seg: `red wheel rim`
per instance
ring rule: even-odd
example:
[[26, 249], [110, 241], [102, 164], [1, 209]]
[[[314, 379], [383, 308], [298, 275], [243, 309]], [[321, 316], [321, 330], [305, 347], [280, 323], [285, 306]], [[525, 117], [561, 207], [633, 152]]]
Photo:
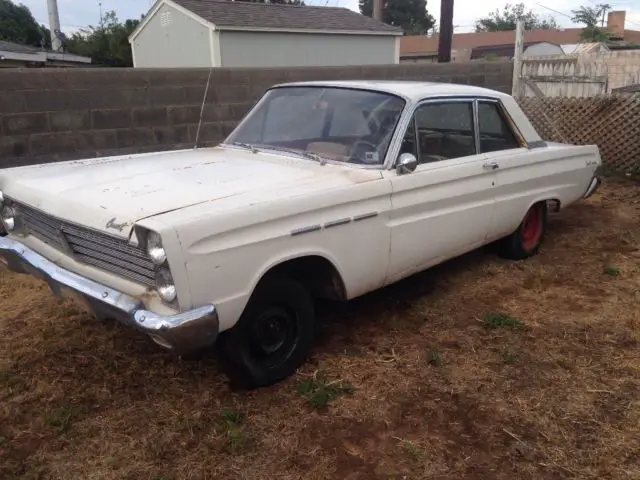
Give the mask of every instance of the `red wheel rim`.
[[542, 230], [542, 216], [539, 207], [533, 207], [527, 214], [523, 222], [522, 237], [522, 245], [525, 250], [530, 250], [536, 247], [541, 236]]

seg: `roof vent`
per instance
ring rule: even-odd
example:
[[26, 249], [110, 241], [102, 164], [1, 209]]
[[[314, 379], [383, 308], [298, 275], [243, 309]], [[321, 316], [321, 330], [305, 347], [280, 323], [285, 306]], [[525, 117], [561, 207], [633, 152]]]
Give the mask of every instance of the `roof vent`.
[[171, 12], [164, 12], [160, 14], [160, 22], [162, 27], [166, 27], [170, 25], [172, 23], [172, 19]]

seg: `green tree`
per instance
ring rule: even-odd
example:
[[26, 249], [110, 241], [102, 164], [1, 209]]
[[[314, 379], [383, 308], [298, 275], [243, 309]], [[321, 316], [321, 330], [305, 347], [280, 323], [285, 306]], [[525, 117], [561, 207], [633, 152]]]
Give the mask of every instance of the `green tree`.
[[131, 47], [128, 41], [129, 36], [139, 24], [140, 20], [128, 20], [121, 22], [114, 11], [109, 11], [104, 15], [101, 27], [90, 26], [75, 33], [64, 43], [67, 51], [92, 58], [93, 64], [110, 67], [129, 67], [133, 66]]
[[[428, 13], [426, 0], [383, 0], [382, 15], [382, 20], [387, 24], [402, 28], [405, 34], [411, 35], [424, 34], [431, 30], [435, 23], [434, 17]], [[371, 17], [373, 13], [373, 0], [359, 0], [359, 9], [362, 14]]]
[[585, 26], [581, 32], [581, 39], [586, 42], [604, 42], [610, 39], [611, 35], [603, 26], [605, 13], [612, 7], [607, 4], [598, 4], [593, 7], [586, 6], [582, 6], [577, 9], [572, 11], [573, 16], [571, 20], [576, 23], [584, 24]]
[[517, 20], [523, 20], [525, 30], [542, 29], [556, 29], [559, 27], [553, 17], [545, 18], [538, 15], [531, 10], [527, 10], [523, 3], [515, 4], [507, 3], [502, 10], [495, 10], [486, 17], [476, 20], [475, 27], [476, 32], [485, 32], [508, 31], [516, 30]]
[[51, 44], [51, 39], [49, 30], [45, 27], [37, 23], [28, 7], [21, 5], [17, 5], [10, 0], [0, 0], [0, 40], [37, 47], [50, 48]]

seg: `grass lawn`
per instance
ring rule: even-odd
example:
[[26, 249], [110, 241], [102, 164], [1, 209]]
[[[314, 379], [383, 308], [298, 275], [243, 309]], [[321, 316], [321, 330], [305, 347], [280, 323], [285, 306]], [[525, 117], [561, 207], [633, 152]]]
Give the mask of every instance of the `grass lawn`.
[[138, 480], [219, 479], [509, 479], [640, 479], [640, 185], [610, 177], [596, 196], [550, 216], [546, 241], [538, 257], [522, 262], [503, 261], [485, 248], [342, 306], [322, 306], [323, 323], [312, 358], [296, 376], [274, 387], [248, 393], [230, 391], [214, 360], [186, 361], [160, 349], [144, 336], [114, 323], [96, 324], [73, 307], [55, 300], [40, 281], [0, 270], [0, 479]]

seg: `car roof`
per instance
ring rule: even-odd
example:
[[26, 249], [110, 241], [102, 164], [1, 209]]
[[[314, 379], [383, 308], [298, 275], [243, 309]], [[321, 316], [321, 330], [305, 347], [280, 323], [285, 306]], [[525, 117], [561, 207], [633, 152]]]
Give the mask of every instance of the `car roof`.
[[276, 85], [272, 88], [300, 86], [329, 87], [335, 87], [370, 90], [383, 92], [397, 95], [412, 101], [418, 101], [426, 97], [433, 96], [451, 96], [466, 95], [500, 98], [502, 98], [508, 95], [498, 91], [485, 88], [467, 85], [421, 81], [365, 80], [351, 80], [349, 81], [313, 81], [295, 82]]

